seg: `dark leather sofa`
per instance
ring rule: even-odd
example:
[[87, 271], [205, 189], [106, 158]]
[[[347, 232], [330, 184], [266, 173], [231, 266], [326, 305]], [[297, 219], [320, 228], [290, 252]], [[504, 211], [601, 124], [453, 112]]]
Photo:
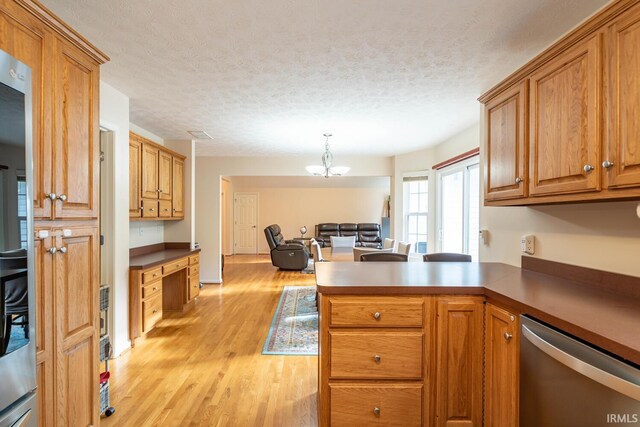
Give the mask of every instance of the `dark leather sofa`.
[[382, 248], [381, 228], [381, 224], [371, 223], [322, 223], [315, 226], [315, 238], [319, 243], [321, 247], [330, 247], [331, 243], [330, 236], [356, 236], [356, 247]]
[[300, 242], [292, 240], [285, 240], [281, 232], [280, 228], [276, 223], [265, 228], [264, 232], [269, 246], [272, 263], [275, 266], [285, 270], [301, 270], [307, 267], [309, 258], [309, 253], [306, 245]]

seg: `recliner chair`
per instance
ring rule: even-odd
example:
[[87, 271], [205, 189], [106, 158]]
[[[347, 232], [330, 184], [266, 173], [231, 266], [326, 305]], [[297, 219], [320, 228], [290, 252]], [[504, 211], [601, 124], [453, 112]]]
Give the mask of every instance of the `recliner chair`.
[[306, 247], [303, 243], [293, 240], [285, 240], [281, 232], [280, 228], [276, 223], [265, 228], [264, 231], [270, 250], [272, 265], [284, 270], [301, 270], [307, 267], [309, 258], [309, 253]]

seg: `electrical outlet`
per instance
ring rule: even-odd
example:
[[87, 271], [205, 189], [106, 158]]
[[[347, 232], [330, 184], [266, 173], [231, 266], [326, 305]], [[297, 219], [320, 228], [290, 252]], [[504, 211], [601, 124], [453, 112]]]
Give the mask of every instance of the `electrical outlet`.
[[535, 253], [535, 236], [533, 235], [523, 235], [521, 238], [520, 242], [521, 252], [526, 253], [532, 255]]
[[143, 236], [144, 232], [144, 228], [140, 226], [139, 229], [139, 236]]

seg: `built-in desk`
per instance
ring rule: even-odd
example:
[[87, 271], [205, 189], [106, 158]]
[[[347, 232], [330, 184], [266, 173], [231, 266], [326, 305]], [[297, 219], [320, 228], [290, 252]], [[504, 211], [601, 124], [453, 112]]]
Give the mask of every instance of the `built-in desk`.
[[162, 319], [165, 313], [174, 312], [182, 313], [192, 308], [199, 293], [199, 255], [200, 249], [191, 249], [189, 243], [164, 243], [130, 250], [130, 266], [129, 279], [130, 295], [129, 302], [130, 338], [133, 347], [136, 338], [145, 335], [155, 327], [156, 323]]

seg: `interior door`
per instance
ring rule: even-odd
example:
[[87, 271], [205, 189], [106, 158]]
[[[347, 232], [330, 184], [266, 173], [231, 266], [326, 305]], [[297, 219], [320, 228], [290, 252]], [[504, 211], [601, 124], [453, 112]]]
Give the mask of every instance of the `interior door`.
[[234, 253], [239, 254], [257, 254], [257, 221], [258, 195], [255, 193], [235, 193], [234, 202]]

